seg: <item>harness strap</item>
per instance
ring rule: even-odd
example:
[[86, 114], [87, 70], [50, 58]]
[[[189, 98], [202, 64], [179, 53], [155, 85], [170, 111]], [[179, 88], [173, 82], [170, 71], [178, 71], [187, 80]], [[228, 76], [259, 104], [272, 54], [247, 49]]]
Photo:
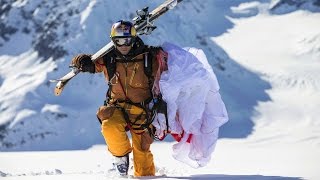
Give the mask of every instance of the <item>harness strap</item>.
[[[140, 134], [139, 135], [143, 134], [145, 129], [146, 129], [150, 130], [148, 128], [144, 127], [146, 124], [146, 123], [141, 124], [137, 123], [137, 121], [142, 119], [143, 112], [137, 116], [133, 122], [131, 121], [130, 120], [128, 112], [125, 109], [125, 108], [119, 105], [116, 105], [117, 108], [120, 109], [126, 122], [129, 129], [136, 130], [144, 130], [141, 132], [136, 132], [132, 131], [136, 134]], [[134, 127], [132, 127], [136, 125], [137, 126], [141, 126], [138, 128]], [[150, 126], [150, 124], [147, 125]]]
[[[167, 131], [169, 130], [167, 113], [166, 104], [161, 97], [154, 97], [152, 91], [154, 79], [152, 75], [153, 71], [153, 59], [155, 58], [158, 48], [154, 47], [145, 46], [145, 53], [141, 53], [145, 56], [142, 60], [135, 60], [135, 62], [140, 61], [144, 61], [144, 72], [148, 79], [149, 90], [151, 97], [145, 101], [140, 103], [133, 103], [127, 96], [122, 85], [120, 80], [119, 81], [123, 91], [126, 99], [122, 101], [117, 100], [113, 103], [116, 107], [120, 109], [127, 124], [129, 129], [138, 130], [143, 130], [147, 129], [151, 137], [157, 139], [155, 134], [154, 129], [150, 128], [150, 124], [151, 125], [157, 113], [160, 113], [159, 108], [164, 110], [160, 112], [165, 114], [166, 119]], [[104, 64], [106, 65], [107, 71], [109, 77], [109, 89], [107, 93], [107, 97], [106, 104], [108, 104], [111, 97], [111, 93], [112, 85], [110, 81], [115, 76], [120, 79], [119, 76], [116, 71], [116, 63], [125, 63], [129, 61], [127, 60], [116, 59], [116, 54], [112, 52], [104, 56]], [[137, 116], [133, 122], [130, 121], [129, 115], [125, 109], [118, 104], [123, 102], [139, 107], [145, 112], [146, 118], [145, 116], [146, 121], [142, 124], [137, 124], [138, 120], [142, 119], [143, 113]], [[153, 109], [149, 109], [148, 105], [151, 101], [152, 99], [154, 104], [152, 108]], [[138, 128], [133, 127], [133, 125], [140, 125], [140, 127]], [[141, 132], [136, 134], [142, 134]]]

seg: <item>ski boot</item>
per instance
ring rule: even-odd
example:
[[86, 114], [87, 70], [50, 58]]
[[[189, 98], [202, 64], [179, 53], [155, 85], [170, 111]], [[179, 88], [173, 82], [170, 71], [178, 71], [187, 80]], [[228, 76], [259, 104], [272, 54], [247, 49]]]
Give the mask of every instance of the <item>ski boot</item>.
[[119, 174], [120, 176], [124, 177], [128, 175], [129, 163], [129, 154], [126, 155], [121, 157], [114, 157], [114, 160], [113, 165], [115, 169]]

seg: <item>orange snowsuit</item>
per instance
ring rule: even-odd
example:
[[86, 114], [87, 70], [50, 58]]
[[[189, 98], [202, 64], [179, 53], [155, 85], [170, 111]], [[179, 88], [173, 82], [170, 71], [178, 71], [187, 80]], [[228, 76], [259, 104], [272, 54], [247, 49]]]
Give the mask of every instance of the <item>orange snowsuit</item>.
[[[134, 169], [134, 176], [155, 176], [155, 168], [153, 160], [153, 156], [150, 150], [150, 145], [153, 140], [150, 136], [148, 131], [144, 130], [134, 130], [134, 128], [139, 128], [146, 120], [146, 113], [142, 108], [126, 102], [124, 100], [129, 99], [134, 103], [141, 103], [152, 97], [150, 89], [149, 79], [144, 71], [144, 58], [151, 58], [149, 52], [142, 52], [128, 61], [124, 62], [122, 58], [117, 56], [116, 71], [115, 75], [109, 79], [107, 69], [103, 58], [98, 59], [95, 63], [95, 67], [96, 73], [103, 72], [107, 81], [111, 84], [109, 94], [109, 103], [100, 107], [97, 113], [97, 116], [101, 122], [101, 132], [108, 146], [108, 149], [113, 156], [123, 156], [133, 151]], [[128, 115], [130, 122], [134, 123], [133, 127], [129, 128], [132, 138], [132, 147], [126, 132], [130, 123], [126, 122], [123, 111], [124, 110]], [[155, 56], [153, 56], [152, 73], [153, 77], [155, 75], [158, 69], [158, 63]], [[117, 107], [122, 107], [122, 110]]]

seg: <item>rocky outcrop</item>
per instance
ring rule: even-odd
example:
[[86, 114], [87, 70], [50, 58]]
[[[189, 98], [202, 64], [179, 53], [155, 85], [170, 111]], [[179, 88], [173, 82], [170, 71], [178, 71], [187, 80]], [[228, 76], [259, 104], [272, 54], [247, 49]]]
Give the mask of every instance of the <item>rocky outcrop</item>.
[[314, 12], [320, 12], [320, 0], [274, 0], [270, 8], [270, 10], [272, 13], [279, 14], [289, 13], [300, 9], [302, 10], [306, 10]]

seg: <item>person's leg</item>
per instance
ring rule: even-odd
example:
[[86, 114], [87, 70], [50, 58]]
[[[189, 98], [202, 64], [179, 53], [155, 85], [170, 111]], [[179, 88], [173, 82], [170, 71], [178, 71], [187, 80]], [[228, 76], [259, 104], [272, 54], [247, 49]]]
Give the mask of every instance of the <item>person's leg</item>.
[[150, 150], [150, 146], [153, 141], [153, 140], [150, 136], [147, 130], [133, 130], [135, 129], [139, 129], [142, 127], [141, 125], [146, 123], [146, 116], [144, 111], [142, 108], [135, 106], [130, 106], [130, 112], [129, 110], [130, 121], [133, 123], [130, 131], [132, 136], [133, 157], [134, 165], [134, 176], [154, 176], [155, 174], [155, 168], [154, 164], [153, 155]]
[[155, 168], [154, 164], [153, 155], [150, 150], [150, 144], [144, 145], [142, 145], [143, 138], [145, 138], [144, 135], [145, 135], [149, 136], [148, 132], [146, 132], [147, 134], [142, 135], [134, 133], [135, 132], [131, 131], [132, 137], [133, 152], [134, 168], [134, 176], [154, 176], [155, 174]]
[[127, 124], [123, 118], [122, 112], [118, 108], [112, 107], [103, 106], [99, 108], [97, 115], [101, 123], [101, 132], [106, 142], [109, 152], [114, 156], [114, 160], [113, 164], [118, 172], [122, 176], [126, 176], [128, 172], [129, 166], [129, 154], [132, 150], [131, 145], [126, 132], [126, 128]]
[[123, 118], [122, 112], [118, 109], [114, 109], [114, 111], [112, 114], [112, 116], [106, 119], [101, 119], [102, 122], [101, 127], [101, 132], [108, 146], [108, 150], [110, 151], [113, 156], [117, 156], [119, 157], [124, 156], [132, 151], [129, 138], [128, 137], [126, 131], [126, 125], [127, 125], [124, 119]]

